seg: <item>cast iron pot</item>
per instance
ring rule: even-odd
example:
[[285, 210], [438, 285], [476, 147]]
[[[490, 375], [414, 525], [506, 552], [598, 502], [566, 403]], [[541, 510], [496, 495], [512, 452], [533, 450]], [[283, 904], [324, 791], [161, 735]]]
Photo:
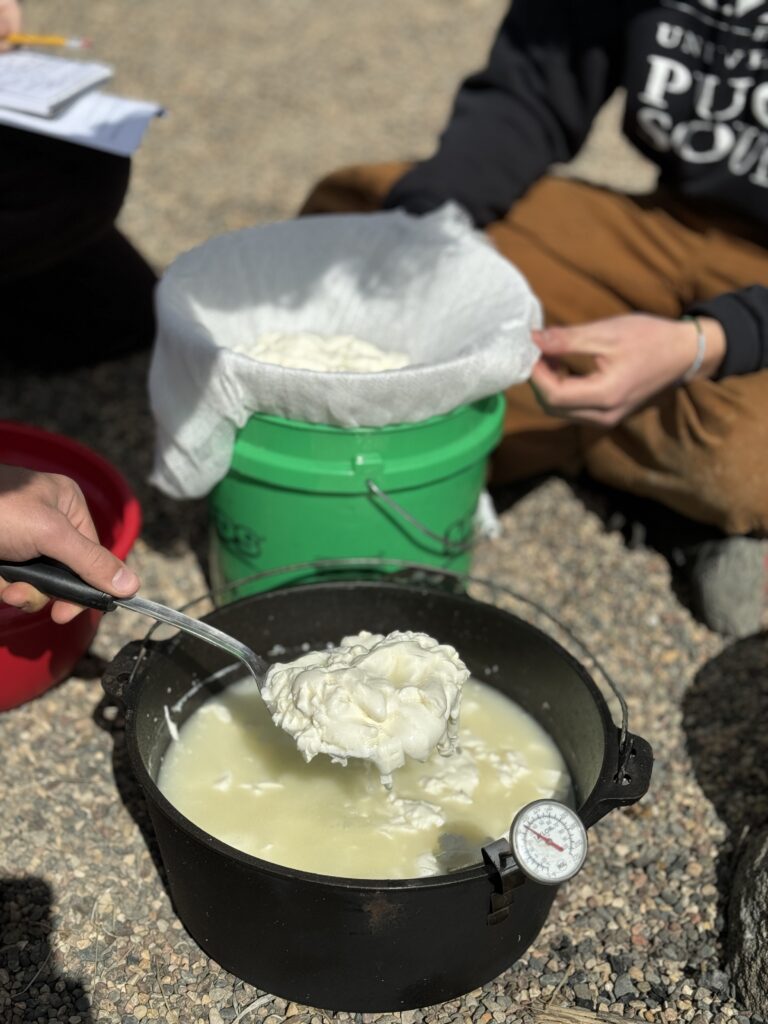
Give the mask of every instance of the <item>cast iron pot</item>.
[[[179, 726], [211, 695], [242, 675], [242, 668], [228, 665], [225, 654], [182, 634], [166, 642], [128, 643], [109, 666], [102, 682], [107, 694], [125, 706], [126, 741], [132, 768], [146, 798], [177, 914], [195, 941], [213, 959], [236, 976], [276, 995], [328, 1010], [389, 1011], [421, 1007], [454, 998], [494, 978], [520, 957], [542, 928], [557, 890], [524, 878], [511, 861], [484, 853], [484, 862], [449, 875], [411, 880], [363, 880], [314, 874], [279, 866], [233, 849], [192, 824], [162, 796], [155, 781], [170, 738], [165, 709], [187, 696], [173, 716]], [[513, 698], [543, 726], [560, 748], [572, 776], [578, 811], [587, 828], [615, 807], [636, 802], [649, 788], [652, 752], [644, 739], [628, 734], [620, 752], [620, 732], [599, 689], [583, 667], [547, 635], [504, 610], [455, 592], [401, 582], [339, 580], [265, 592], [221, 607], [205, 619], [264, 653], [279, 643], [287, 652], [279, 660], [298, 656], [304, 643], [318, 648], [364, 629], [384, 633], [403, 628], [423, 632], [455, 646], [473, 674]]]

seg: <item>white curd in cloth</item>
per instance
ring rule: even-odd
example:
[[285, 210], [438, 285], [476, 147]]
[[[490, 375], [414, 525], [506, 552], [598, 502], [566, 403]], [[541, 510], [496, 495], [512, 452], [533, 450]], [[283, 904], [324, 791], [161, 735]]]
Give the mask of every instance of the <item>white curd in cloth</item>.
[[343, 638], [338, 647], [308, 653], [291, 662], [271, 665], [260, 692], [276, 723], [295, 739], [298, 749], [308, 762], [320, 752], [346, 765], [348, 757], [372, 761], [388, 785], [393, 771], [401, 767], [408, 756], [424, 762], [435, 748], [442, 754], [451, 753], [456, 741], [462, 686], [470, 674], [454, 648], [419, 632], [395, 631], [386, 636], [364, 632]]
[[251, 343], [237, 345], [232, 349], [262, 362], [267, 362], [290, 368], [306, 369], [324, 372], [377, 372], [402, 368], [410, 363], [409, 357], [401, 352], [388, 352], [373, 344], [350, 335], [323, 336], [311, 333], [288, 334], [279, 332], [270, 332], [260, 336]]
[[572, 802], [570, 780], [559, 750], [540, 726], [514, 702], [490, 686], [470, 678], [464, 685], [457, 751], [448, 758], [435, 752], [424, 762], [410, 760], [393, 774], [392, 789], [383, 788], [377, 768], [366, 761], [350, 760], [346, 768], [323, 757], [306, 764], [291, 737], [276, 727], [252, 680], [248, 678], [234, 684], [204, 704], [181, 727], [179, 740], [171, 743], [165, 755], [158, 780], [161, 791], [178, 810], [205, 831], [237, 849], [287, 867], [341, 877], [401, 879], [442, 874], [481, 861], [480, 846], [507, 833], [516, 810], [532, 800], [552, 796]]

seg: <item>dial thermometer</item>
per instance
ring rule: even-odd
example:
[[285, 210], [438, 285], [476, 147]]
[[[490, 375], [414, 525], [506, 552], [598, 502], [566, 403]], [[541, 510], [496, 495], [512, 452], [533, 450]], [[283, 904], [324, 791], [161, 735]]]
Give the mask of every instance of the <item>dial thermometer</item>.
[[520, 810], [513, 821], [510, 833], [510, 843], [515, 860], [520, 869], [534, 881], [545, 884], [559, 884], [573, 877], [583, 866], [587, 852], [587, 836], [585, 827], [575, 811], [561, 802], [553, 799], [544, 799], [530, 802]]

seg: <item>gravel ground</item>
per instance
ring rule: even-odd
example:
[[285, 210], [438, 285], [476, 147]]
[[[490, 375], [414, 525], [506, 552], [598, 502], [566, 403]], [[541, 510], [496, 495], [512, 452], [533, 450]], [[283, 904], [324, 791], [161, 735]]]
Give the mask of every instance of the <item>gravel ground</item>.
[[[591, 831], [591, 854], [581, 875], [560, 892], [546, 926], [525, 956], [497, 980], [446, 1005], [398, 1014], [328, 1014], [261, 993], [224, 972], [195, 946], [173, 913], [141, 826], [146, 820], [141, 798], [125, 772], [120, 731], [103, 710], [98, 676], [122, 643], [145, 632], [144, 622], [124, 611], [106, 618], [92, 650], [71, 679], [36, 702], [0, 716], [2, 815], [0, 826], [0, 1022], [60, 1020], [78, 1024], [156, 1020], [189, 1024], [346, 1021], [530, 1021], [545, 1007], [574, 1006], [646, 1021], [754, 1021], [732, 993], [723, 962], [724, 905], [732, 857], [745, 829], [768, 818], [765, 781], [756, 767], [768, 762], [766, 739], [754, 726], [767, 711], [765, 636], [727, 644], [695, 622], [675, 595], [666, 561], [650, 549], [627, 550], [618, 534], [606, 530], [589, 496], [554, 478], [534, 488], [503, 514], [504, 537], [480, 547], [475, 572], [522, 591], [557, 613], [601, 658], [628, 698], [631, 728], [653, 744], [657, 761], [651, 794], [638, 805], [610, 815]], [[340, 163], [427, 153], [458, 77], [480, 60], [503, 5], [499, 0], [395, 0], [379, 5], [342, 0], [313, 4], [289, 0], [231, 0], [212, 12], [196, 0], [174, 9], [144, 0], [100, 0], [83, 15], [74, 0], [38, 0], [28, 11], [28, 27], [88, 32], [98, 40], [96, 55], [116, 64], [116, 90], [167, 103], [169, 116], [153, 125], [136, 160], [133, 189], [123, 217], [125, 228], [160, 269], [180, 251], [224, 230], [290, 215], [317, 176]], [[70, 434], [119, 464], [142, 501], [146, 525], [132, 557], [149, 597], [178, 605], [205, 590], [205, 510], [201, 503], [174, 504], [146, 486], [153, 436], [145, 398], [146, 355], [43, 380], [25, 376], [0, 380], [1, 414]], [[580, 174], [627, 187], [647, 188], [652, 177], [614, 136], [619, 107], [613, 103], [576, 166]]]

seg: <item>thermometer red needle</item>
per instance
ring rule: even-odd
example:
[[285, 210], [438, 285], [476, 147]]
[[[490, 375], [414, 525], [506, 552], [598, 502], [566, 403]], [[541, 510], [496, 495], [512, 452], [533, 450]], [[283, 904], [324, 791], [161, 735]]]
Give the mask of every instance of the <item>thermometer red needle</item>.
[[524, 827], [538, 838], [559, 851], [564, 853], [564, 848], [558, 844], [551, 838], [535, 830], [526, 824]]

